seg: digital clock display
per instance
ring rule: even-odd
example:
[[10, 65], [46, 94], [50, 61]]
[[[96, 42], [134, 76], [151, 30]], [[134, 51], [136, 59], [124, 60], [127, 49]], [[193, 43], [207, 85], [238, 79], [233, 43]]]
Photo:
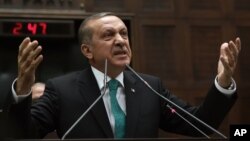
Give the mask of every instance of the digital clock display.
[[1, 19], [0, 22], [0, 36], [20, 36], [24, 37], [27, 36], [46, 37], [74, 37], [74, 21], [68, 20], [35, 20], [13, 19]]

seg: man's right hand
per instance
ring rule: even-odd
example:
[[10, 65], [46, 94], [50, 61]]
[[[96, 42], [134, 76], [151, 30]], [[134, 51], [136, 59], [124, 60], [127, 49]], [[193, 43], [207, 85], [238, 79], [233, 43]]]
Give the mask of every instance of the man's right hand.
[[35, 81], [35, 73], [38, 66], [41, 62], [43, 60], [43, 56], [40, 54], [42, 50], [42, 47], [37, 43], [39, 42], [35, 40], [31, 42], [30, 38], [28, 37], [26, 37], [22, 42], [19, 47], [18, 58], [18, 76], [16, 84], [16, 88], [15, 88], [17, 95], [24, 95], [30, 92], [31, 88]]

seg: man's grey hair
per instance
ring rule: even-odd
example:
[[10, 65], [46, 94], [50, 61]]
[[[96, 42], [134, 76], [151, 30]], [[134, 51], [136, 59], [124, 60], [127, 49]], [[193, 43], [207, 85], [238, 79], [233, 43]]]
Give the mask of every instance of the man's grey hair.
[[107, 16], [118, 16], [111, 12], [101, 12], [103, 13], [98, 13], [86, 18], [81, 24], [78, 31], [78, 38], [80, 45], [83, 44], [90, 44], [92, 39], [93, 33], [93, 29], [88, 26], [87, 25], [88, 22], [92, 20], [96, 20]]

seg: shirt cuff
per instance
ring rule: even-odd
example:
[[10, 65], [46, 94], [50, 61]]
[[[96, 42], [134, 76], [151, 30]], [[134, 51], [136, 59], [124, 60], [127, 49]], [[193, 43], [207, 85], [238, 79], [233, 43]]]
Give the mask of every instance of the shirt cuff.
[[215, 79], [215, 87], [222, 93], [226, 95], [231, 95], [236, 92], [236, 83], [232, 77], [231, 79], [231, 84], [229, 88], [227, 89], [222, 87], [218, 84], [217, 77]]
[[20, 96], [17, 95], [15, 90], [14, 87], [17, 80], [17, 78], [13, 81], [12, 86], [12, 93], [14, 100], [15, 103], [19, 103], [20, 102], [24, 99], [28, 97], [31, 93], [31, 89], [30, 92], [28, 94], [24, 95], [18, 95]]

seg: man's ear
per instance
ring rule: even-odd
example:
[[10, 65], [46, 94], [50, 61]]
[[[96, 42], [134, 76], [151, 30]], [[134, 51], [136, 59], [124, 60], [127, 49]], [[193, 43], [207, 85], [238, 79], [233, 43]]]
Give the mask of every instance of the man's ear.
[[81, 47], [81, 51], [84, 56], [89, 59], [92, 59], [93, 57], [92, 50], [90, 46], [85, 44], [82, 44]]

